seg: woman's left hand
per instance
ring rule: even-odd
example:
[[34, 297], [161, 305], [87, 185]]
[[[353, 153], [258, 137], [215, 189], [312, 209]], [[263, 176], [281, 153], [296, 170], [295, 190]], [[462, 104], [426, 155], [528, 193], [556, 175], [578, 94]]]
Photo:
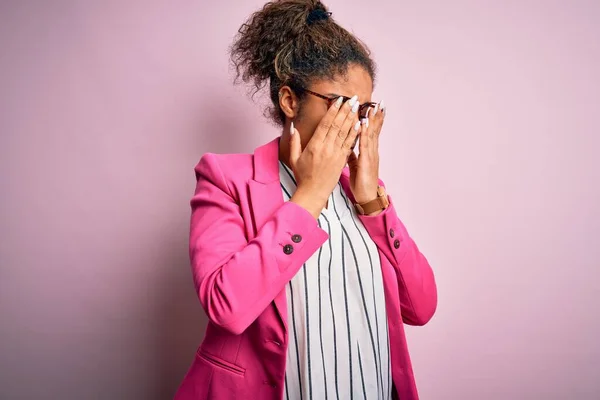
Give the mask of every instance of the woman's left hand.
[[348, 159], [348, 164], [350, 172], [350, 187], [357, 203], [364, 203], [373, 200], [377, 197], [377, 192], [379, 173], [379, 137], [386, 112], [384, 103], [380, 102], [378, 106], [370, 111], [367, 119], [363, 119], [359, 136], [359, 154], [357, 157], [353, 150]]

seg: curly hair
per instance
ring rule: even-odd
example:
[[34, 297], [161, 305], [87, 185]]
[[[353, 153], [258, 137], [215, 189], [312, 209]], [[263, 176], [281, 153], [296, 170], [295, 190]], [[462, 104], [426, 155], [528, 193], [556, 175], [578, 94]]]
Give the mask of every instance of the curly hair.
[[239, 28], [238, 33], [230, 49], [231, 60], [236, 72], [235, 82], [241, 81], [252, 84], [255, 94], [269, 84], [269, 93], [273, 106], [267, 109], [266, 113], [279, 125], [285, 125], [285, 115], [279, 106], [278, 94], [281, 87], [287, 85], [294, 91], [301, 101], [305, 95], [304, 91], [314, 80], [332, 78], [338, 75], [346, 75], [350, 64], [361, 65], [375, 81], [375, 64], [366, 45], [332, 19], [326, 6], [318, 0], [278, 0], [269, 2], [260, 10], [252, 14], [246, 22]]

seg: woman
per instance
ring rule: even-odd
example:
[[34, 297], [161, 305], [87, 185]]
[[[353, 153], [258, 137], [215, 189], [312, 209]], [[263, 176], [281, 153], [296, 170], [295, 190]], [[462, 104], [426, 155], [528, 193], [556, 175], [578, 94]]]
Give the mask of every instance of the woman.
[[[378, 141], [387, 110], [383, 103], [371, 102], [375, 69], [367, 48], [356, 37], [335, 23], [323, 3], [307, 0], [291, 0], [270, 2], [243, 25], [232, 48], [232, 60], [244, 81], [253, 82], [258, 91], [268, 83], [272, 105], [271, 116], [282, 128], [283, 134], [249, 154], [204, 154], [196, 168], [197, 185], [192, 205], [190, 253], [195, 286], [209, 321], [205, 337], [175, 398], [179, 400], [224, 399], [418, 399], [402, 323], [422, 326], [432, 317], [438, 300], [432, 270], [398, 218], [391, 197], [385, 194], [384, 184], [378, 177]], [[358, 156], [351, 150], [358, 144]]]

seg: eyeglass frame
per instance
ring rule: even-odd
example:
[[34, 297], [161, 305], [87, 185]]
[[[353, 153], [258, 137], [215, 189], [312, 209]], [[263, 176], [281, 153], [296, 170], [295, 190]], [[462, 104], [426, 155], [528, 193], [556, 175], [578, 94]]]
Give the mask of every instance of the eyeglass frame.
[[[302, 90], [312, 95], [317, 97], [328, 101], [328, 107], [331, 107], [332, 103], [342, 96], [343, 102], [345, 102], [351, 99], [351, 97], [334, 95], [336, 97], [329, 97], [310, 90], [303, 88]], [[358, 111], [359, 118], [367, 118], [367, 114], [370, 107], [376, 107], [378, 103], [372, 102], [367, 102], [360, 105]], [[361, 115], [362, 111], [366, 107], [367, 107], [364, 115]]]

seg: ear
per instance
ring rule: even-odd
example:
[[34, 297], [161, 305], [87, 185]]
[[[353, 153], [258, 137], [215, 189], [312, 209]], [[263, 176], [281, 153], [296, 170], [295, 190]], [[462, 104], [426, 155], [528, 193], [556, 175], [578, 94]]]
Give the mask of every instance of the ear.
[[294, 119], [297, 115], [298, 106], [299, 102], [297, 97], [289, 86], [283, 86], [279, 91], [279, 105], [281, 109], [288, 119]]

